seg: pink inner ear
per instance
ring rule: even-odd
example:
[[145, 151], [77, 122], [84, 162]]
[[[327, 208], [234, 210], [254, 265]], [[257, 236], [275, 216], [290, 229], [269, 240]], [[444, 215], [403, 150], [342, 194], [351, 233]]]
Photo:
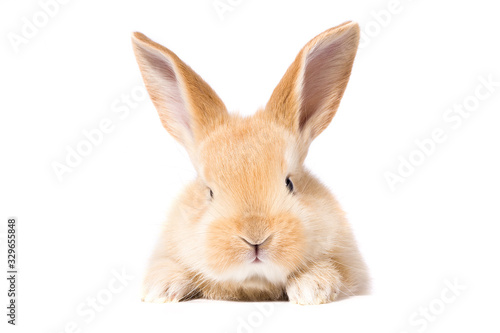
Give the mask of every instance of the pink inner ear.
[[151, 81], [148, 88], [152, 99], [159, 112], [162, 123], [180, 138], [183, 136], [183, 132], [187, 130], [191, 136], [190, 116], [185, 104], [184, 98], [181, 90], [180, 83], [174, 70], [172, 63], [163, 55], [158, 51], [150, 49], [142, 49], [142, 59], [144, 66], [145, 73]]
[[[301, 106], [299, 128], [302, 130], [306, 123], [326, 106], [335, 98], [338, 98], [335, 87], [337, 87], [340, 80], [344, 80], [345, 66], [345, 62], [342, 61], [343, 56], [342, 52], [343, 48], [342, 45], [345, 39], [338, 38], [333, 41], [325, 42], [316, 46], [306, 57], [302, 85]], [[336, 110], [330, 110], [332, 113]]]

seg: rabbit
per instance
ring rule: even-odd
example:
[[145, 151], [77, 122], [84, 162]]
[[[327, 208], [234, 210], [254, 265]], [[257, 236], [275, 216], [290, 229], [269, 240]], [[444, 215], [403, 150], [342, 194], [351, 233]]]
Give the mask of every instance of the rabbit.
[[357, 23], [347, 22], [319, 34], [303, 47], [273, 92], [267, 104], [252, 116], [246, 117], [229, 113], [221, 100], [208, 84], [173, 52], [138, 32], [133, 33], [132, 40], [134, 51], [145, 85], [163, 126], [186, 150], [198, 176], [183, 191], [173, 205], [151, 258], [144, 278], [142, 300], [146, 302], [176, 302], [198, 298], [216, 300], [249, 301], [288, 301], [298, 304], [323, 304], [352, 295], [366, 294], [370, 285], [367, 268], [342, 209], [330, 191], [302, 165], [312, 141], [328, 126], [335, 114], [347, 85], [359, 43], [360, 31]]

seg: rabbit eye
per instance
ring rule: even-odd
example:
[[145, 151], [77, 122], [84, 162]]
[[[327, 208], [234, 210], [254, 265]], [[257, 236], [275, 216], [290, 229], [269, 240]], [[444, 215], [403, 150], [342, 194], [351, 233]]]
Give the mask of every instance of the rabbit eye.
[[208, 187], [209, 191], [209, 194], [211, 199], [213, 199], [213, 195], [214, 197], [213, 192], [210, 188], [209, 189]]
[[286, 186], [290, 192], [291, 193], [293, 193], [294, 187], [293, 183], [292, 182], [288, 176], [286, 179]]

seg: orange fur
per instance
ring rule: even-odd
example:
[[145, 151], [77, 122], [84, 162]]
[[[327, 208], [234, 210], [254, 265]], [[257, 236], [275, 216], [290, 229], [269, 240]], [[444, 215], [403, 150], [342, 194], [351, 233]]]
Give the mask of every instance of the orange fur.
[[[332, 301], [340, 295], [353, 295], [365, 292], [368, 284], [366, 269], [343, 211], [331, 193], [303, 167], [310, 142], [326, 128], [335, 114], [348, 81], [359, 39], [359, 27], [349, 22], [319, 34], [303, 48], [273, 93], [266, 107], [250, 118], [228, 114], [225, 107], [212, 89], [171, 51], [136, 32], [133, 37], [134, 48], [145, 83], [165, 128], [187, 149], [199, 175], [185, 190], [174, 204], [151, 260], [144, 282], [143, 300], [154, 302], [178, 301], [197, 297], [232, 300], [288, 300], [301, 304], [318, 304]], [[293, 182], [293, 193], [285, 184], [287, 177]]]

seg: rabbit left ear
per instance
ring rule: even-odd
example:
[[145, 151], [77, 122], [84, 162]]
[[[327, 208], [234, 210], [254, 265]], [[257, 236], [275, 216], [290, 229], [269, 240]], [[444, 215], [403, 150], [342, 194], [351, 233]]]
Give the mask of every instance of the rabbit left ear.
[[217, 95], [205, 81], [171, 51], [161, 45], [154, 42], [142, 34], [135, 32], [132, 37], [135, 54], [148, 92], [159, 114], [162, 124], [175, 139], [185, 146], [188, 152], [192, 156], [198, 143], [215, 127], [224, 122], [228, 115], [226, 107]]
[[328, 126], [336, 112], [348, 82], [359, 42], [360, 34], [358, 24], [351, 22], [346, 23], [330, 29], [317, 36], [304, 46], [274, 91], [263, 112], [265, 116], [284, 125], [287, 129], [301, 137], [305, 141], [306, 146]]

